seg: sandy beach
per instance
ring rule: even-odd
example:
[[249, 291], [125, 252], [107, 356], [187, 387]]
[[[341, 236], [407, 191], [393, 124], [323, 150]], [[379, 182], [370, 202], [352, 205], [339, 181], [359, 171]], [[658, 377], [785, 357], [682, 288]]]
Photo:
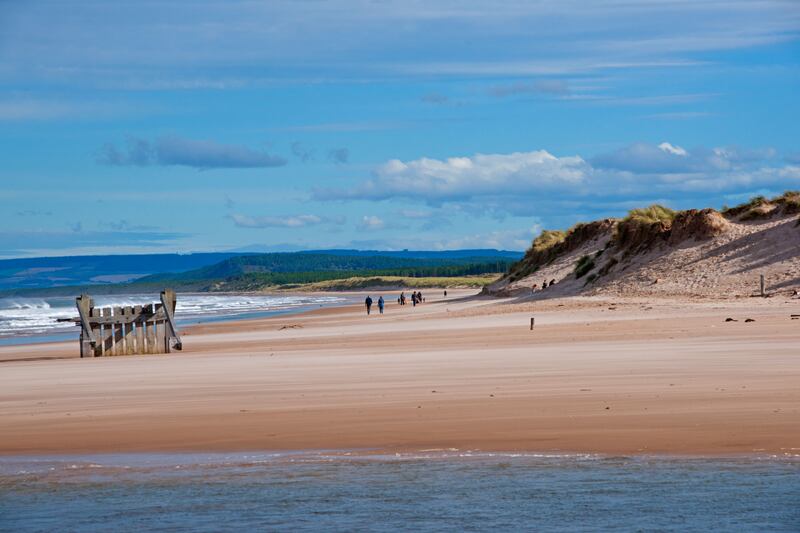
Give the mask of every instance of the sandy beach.
[[726, 300], [570, 298], [533, 302], [454, 297], [444, 301], [429, 294], [426, 305], [399, 307], [390, 295], [386, 314], [367, 317], [360, 306], [329, 308], [302, 314], [188, 327], [183, 333], [185, 351], [163, 355], [78, 359], [78, 342], [0, 347], [0, 454], [21, 454], [164, 451], [213, 451], [342, 449], [383, 452], [443, 449], [640, 454], [660, 453], [714, 455], [765, 453], [800, 454], [800, 321], [789, 318], [800, 311], [800, 301], [780, 297]]

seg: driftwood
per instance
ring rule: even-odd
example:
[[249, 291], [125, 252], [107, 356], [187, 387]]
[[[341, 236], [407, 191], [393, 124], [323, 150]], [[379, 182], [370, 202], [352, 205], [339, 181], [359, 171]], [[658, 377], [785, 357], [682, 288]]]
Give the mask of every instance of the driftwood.
[[93, 357], [115, 355], [169, 353], [171, 349], [182, 350], [182, 343], [175, 324], [174, 314], [176, 306], [176, 296], [173, 290], [167, 289], [161, 292], [160, 303], [120, 307], [95, 308], [93, 300], [86, 294], [79, 296], [76, 301], [79, 317], [62, 321], [72, 321], [81, 327], [80, 340], [80, 349], [81, 357]]

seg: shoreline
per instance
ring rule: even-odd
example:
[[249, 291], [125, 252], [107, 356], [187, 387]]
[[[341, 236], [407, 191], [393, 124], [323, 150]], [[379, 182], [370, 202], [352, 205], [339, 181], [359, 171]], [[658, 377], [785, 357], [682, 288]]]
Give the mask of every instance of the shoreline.
[[792, 450], [782, 453], [745, 452], [721, 454], [674, 453], [633, 453], [627, 454], [561, 451], [443, 449], [426, 449], [399, 451], [384, 449], [299, 449], [295, 450], [184, 450], [129, 452], [115, 452], [111, 451], [83, 453], [31, 454], [0, 454], [0, 477], [8, 474], [1, 469], [17, 463], [43, 464], [56, 463], [83, 463], [88, 468], [105, 467], [136, 467], [174, 465], [199, 465], [235, 463], [240, 464], [271, 462], [291, 462], [297, 460], [307, 462], [337, 460], [368, 461], [411, 461], [426, 460], [435, 461], [482, 460], [499, 458], [522, 459], [600, 461], [625, 460], [633, 461], [728, 462], [770, 461], [800, 465], [800, 450]]
[[[271, 451], [374, 450], [378, 453], [414, 453], [433, 448], [505, 453], [704, 456], [709, 457], [782, 455], [800, 448], [800, 359], [795, 355], [800, 325], [788, 317], [799, 305], [795, 302], [693, 302], [679, 299], [572, 298], [520, 303], [484, 298], [464, 298], [453, 295], [446, 301], [431, 298], [419, 307], [387, 305], [387, 315], [366, 317], [360, 305], [324, 308], [289, 315], [202, 324], [184, 328], [185, 351], [163, 356], [130, 356], [79, 360], [75, 343], [0, 347], [0, 423], [2, 456], [103, 453], [263, 453]], [[532, 310], [538, 319], [533, 333], [527, 326]], [[723, 322], [730, 315], [740, 322]]]
[[[318, 292], [299, 292], [292, 294], [247, 292], [235, 293], [192, 293], [179, 293], [186, 296], [212, 297], [216, 296], [225, 297], [317, 297], [340, 298], [342, 302], [332, 303], [310, 303], [288, 308], [278, 307], [267, 310], [259, 310], [255, 309], [232, 311], [236, 314], [214, 313], [195, 315], [188, 318], [179, 318], [177, 326], [181, 328], [187, 328], [207, 323], [226, 322], [243, 320], [267, 318], [273, 316], [297, 314], [312, 311], [318, 307], [335, 307], [343, 305], [352, 305], [353, 301], [348, 301], [348, 294], [341, 294]], [[0, 333], [0, 346], [13, 346], [67, 342], [77, 339], [78, 327], [66, 326], [36, 333], [15, 334], [11, 333]], [[132, 297], [147, 298], [142, 293], [113, 295], [119, 297]], [[41, 297], [40, 300], [44, 300], [48, 297]], [[77, 311], [71, 314], [77, 315]]]

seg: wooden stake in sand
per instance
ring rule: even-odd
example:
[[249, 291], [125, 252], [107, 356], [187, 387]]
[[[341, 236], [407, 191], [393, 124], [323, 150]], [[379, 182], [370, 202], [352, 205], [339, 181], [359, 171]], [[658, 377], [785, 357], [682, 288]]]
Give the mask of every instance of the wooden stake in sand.
[[763, 274], [761, 274], [760, 277], [760, 291], [761, 297], [765, 297], [765, 278]]
[[532, 331], [534, 329], [535, 319], [534, 317], [531, 317], [530, 322], [530, 330]]

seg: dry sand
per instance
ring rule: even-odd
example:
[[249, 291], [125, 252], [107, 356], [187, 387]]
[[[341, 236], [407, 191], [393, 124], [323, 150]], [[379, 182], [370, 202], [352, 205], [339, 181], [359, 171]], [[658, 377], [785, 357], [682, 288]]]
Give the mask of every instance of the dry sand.
[[[774, 298], [731, 301], [611, 300], [595, 297], [520, 303], [479, 299], [429, 303], [401, 308], [390, 299], [386, 315], [367, 317], [356, 307], [321, 310], [301, 315], [199, 326], [184, 331], [185, 352], [166, 355], [77, 359], [77, 342], [0, 348], [0, 454], [145, 451], [339, 449], [402, 451], [452, 448], [509, 451], [710, 454], [766, 453], [800, 455], [800, 320], [790, 320], [790, 313], [800, 313], [800, 301]], [[536, 315], [535, 331], [529, 331], [530, 316]]]

